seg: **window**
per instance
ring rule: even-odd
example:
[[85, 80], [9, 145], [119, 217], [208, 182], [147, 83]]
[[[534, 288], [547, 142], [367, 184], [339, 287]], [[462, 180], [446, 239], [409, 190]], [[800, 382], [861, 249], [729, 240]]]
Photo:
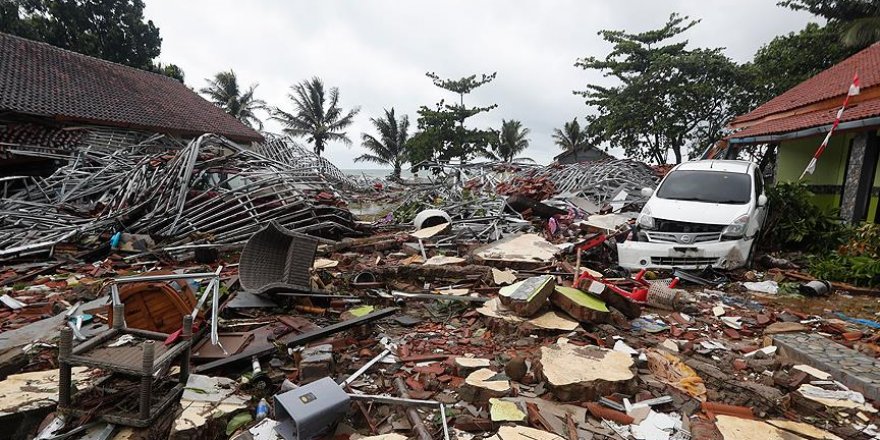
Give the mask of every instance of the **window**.
[[681, 170], [670, 173], [663, 182], [657, 193], [657, 197], [666, 199], [728, 204], [746, 204], [751, 200], [752, 180], [748, 174], [717, 171], [705, 171]]

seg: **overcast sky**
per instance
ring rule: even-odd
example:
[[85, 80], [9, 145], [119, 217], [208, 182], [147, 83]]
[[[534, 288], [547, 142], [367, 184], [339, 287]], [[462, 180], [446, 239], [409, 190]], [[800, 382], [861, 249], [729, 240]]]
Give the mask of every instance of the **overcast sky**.
[[[498, 104], [498, 108], [471, 123], [478, 127], [499, 127], [501, 119], [518, 119], [531, 130], [531, 146], [525, 155], [545, 164], [560, 152], [549, 137], [553, 129], [576, 116], [583, 117], [591, 110], [571, 91], [584, 89], [584, 84], [603, 81], [601, 74], [572, 66], [579, 57], [606, 55], [610, 47], [596, 33], [602, 29], [622, 29], [635, 32], [661, 27], [673, 11], [703, 20], [685, 35], [693, 47], [724, 47], [727, 55], [740, 62], [749, 60], [757, 49], [775, 36], [800, 29], [815, 17], [776, 6], [774, 0], [666, 0], [470, 1], [370, 0], [332, 1], [146, 0], [145, 16], [159, 26], [163, 40], [161, 62], [178, 64], [185, 72], [187, 85], [197, 89], [205, 85], [204, 79], [221, 70], [234, 69], [242, 84], [259, 83], [257, 95], [271, 105], [289, 109], [288, 86], [315, 75], [322, 78], [326, 85], [339, 87], [343, 107], [361, 106], [361, 111], [348, 133], [354, 145], [330, 144], [324, 155], [341, 168], [378, 168], [374, 165], [352, 162], [365, 151], [360, 147], [360, 133], [372, 130], [368, 119], [391, 107], [409, 115], [414, 130], [417, 108], [454, 96], [434, 86], [424, 73], [430, 71], [453, 79], [475, 73], [498, 72], [496, 80], [472, 93], [466, 104], [479, 105]], [[280, 131], [278, 124], [269, 121], [267, 129]]]

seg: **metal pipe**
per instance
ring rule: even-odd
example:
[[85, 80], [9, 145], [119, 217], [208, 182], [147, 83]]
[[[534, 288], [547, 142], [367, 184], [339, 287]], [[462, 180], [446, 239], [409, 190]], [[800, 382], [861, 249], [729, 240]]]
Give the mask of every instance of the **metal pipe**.
[[[416, 432], [420, 440], [433, 440], [418, 412], [414, 407], [411, 406], [406, 409], [406, 413], [411, 425]], [[398, 377], [394, 381], [395, 386], [403, 399], [410, 400], [408, 397], [408, 393], [403, 379]]]
[[386, 349], [378, 355], [372, 359], [359, 369], [347, 378], [340, 383], [340, 386], [344, 388], [350, 384], [355, 380], [362, 375], [374, 365], [379, 362], [390, 354], [391, 354], [391, 349]]

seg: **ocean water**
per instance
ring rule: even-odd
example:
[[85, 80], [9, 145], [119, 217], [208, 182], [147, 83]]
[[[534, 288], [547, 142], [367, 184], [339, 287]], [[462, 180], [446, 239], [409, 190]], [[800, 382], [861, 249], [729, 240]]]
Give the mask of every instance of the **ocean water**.
[[[389, 176], [393, 169], [365, 169], [340, 169], [343, 173], [347, 175], [360, 177], [364, 175], [373, 178], [383, 178]], [[413, 175], [408, 168], [404, 168], [401, 174], [402, 178], [407, 179], [413, 178]], [[425, 175], [424, 170], [421, 174], [421, 175]]]

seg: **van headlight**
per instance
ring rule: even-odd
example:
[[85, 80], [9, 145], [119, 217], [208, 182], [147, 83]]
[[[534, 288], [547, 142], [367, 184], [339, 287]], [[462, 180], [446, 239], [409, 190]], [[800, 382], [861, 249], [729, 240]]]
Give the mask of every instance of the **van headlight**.
[[750, 218], [748, 214], [740, 216], [722, 230], [722, 236], [726, 237], [730, 237], [737, 238], [741, 237], [745, 234], [748, 224]]
[[650, 214], [650, 210], [645, 210], [637, 217], [637, 223], [642, 229], [651, 230], [655, 228], [655, 223], [654, 219]]

